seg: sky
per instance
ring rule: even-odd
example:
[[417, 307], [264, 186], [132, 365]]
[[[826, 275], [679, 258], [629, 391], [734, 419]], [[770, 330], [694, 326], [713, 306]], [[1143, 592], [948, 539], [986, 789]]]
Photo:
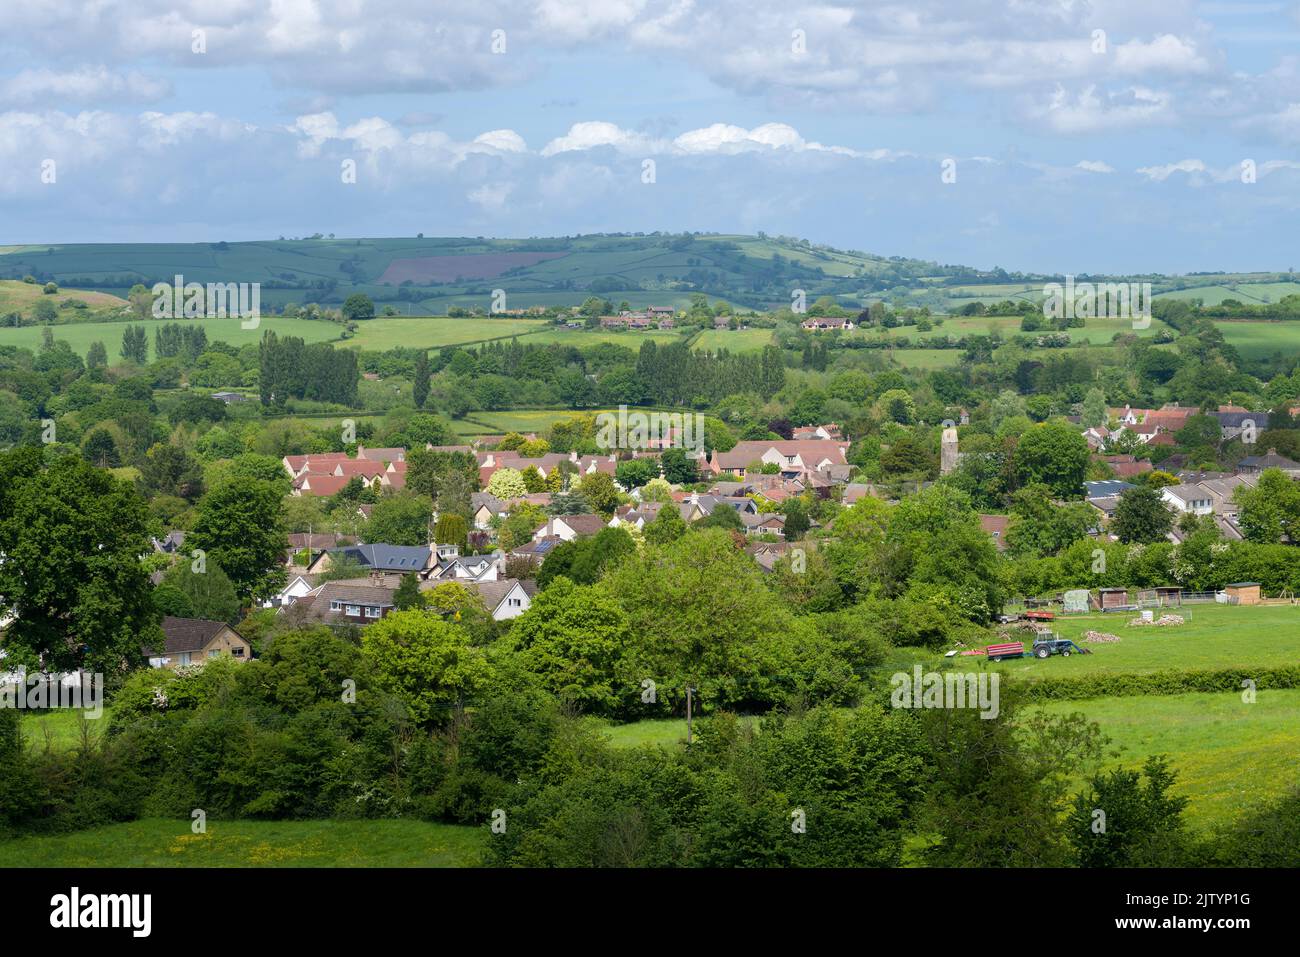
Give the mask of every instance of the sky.
[[94, 242], [212, 242], [304, 236], [547, 236], [597, 232], [768, 232], [874, 253], [1009, 270], [1078, 274], [1288, 269], [1297, 264], [1294, 222], [1300, 202], [1300, 1], [1069, 0], [907, 0], [903, 2], [766, 0], [31, 0], [8, 5], [0, 55], [0, 244]]

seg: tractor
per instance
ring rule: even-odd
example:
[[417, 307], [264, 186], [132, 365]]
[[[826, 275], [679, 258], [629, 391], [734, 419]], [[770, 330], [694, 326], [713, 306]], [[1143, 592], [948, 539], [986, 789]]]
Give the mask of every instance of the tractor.
[[1086, 654], [1091, 654], [1090, 650], [1079, 646], [1069, 639], [1064, 639], [1054, 634], [1038, 636], [1034, 641], [1032, 651], [1033, 656], [1040, 659], [1045, 659], [1053, 655], [1068, 657], [1073, 653]]

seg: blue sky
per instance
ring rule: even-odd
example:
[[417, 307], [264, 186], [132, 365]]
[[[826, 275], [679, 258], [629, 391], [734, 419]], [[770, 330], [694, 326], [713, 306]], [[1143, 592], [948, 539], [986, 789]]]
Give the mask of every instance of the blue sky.
[[10, 9], [0, 45], [0, 243], [236, 240], [312, 234], [529, 236], [601, 231], [768, 231], [878, 253], [1010, 269], [1077, 273], [1291, 268], [1300, 182], [1300, 2], [1197, 3], [1180, 0], [921, 0], [843, 4], [789, 0], [556, 0], [460, 3], [379, 0], [49, 0]]

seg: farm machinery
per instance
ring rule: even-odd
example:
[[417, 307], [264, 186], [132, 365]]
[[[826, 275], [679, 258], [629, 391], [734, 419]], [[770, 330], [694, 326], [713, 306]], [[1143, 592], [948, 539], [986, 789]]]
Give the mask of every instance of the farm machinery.
[[[1054, 633], [1046, 632], [1035, 637], [1030, 650], [1026, 651], [1024, 642], [1012, 642], [989, 645], [983, 652], [989, 662], [1021, 658], [1030, 656], [1044, 660], [1056, 654], [1066, 658], [1072, 654], [1092, 654], [1091, 650], [1080, 646], [1071, 640], [1062, 638]], [[980, 654], [979, 650], [964, 654]]]

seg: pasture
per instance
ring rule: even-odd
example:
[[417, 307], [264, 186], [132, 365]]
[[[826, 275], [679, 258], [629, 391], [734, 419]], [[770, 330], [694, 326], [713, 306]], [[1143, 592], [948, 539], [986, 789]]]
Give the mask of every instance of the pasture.
[[486, 340], [528, 335], [546, 327], [547, 323], [541, 320], [478, 317], [458, 318], [443, 316], [379, 317], [357, 323], [357, 333], [342, 343], [346, 347], [375, 351], [385, 351], [396, 347], [432, 349], [445, 346], [477, 344]]
[[773, 342], [773, 329], [752, 328], [748, 329], [726, 330], [706, 329], [699, 333], [691, 342], [692, 349], [701, 351], [714, 352], [725, 349], [733, 353], [757, 352]]
[[1245, 358], [1263, 358], [1278, 352], [1291, 356], [1300, 350], [1300, 321], [1290, 320], [1269, 321], [1231, 320], [1219, 320], [1214, 323], [1229, 344], [1237, 348]]
[[477, 865], [488, 827], [457, 826], [405, 819], [395, 820], [224, 821], [208, 818], [205, 834], [193, 834], [190, 820], [147, 819], [48, 836], [27, 836], [0, 842], [0, 867], [464, 867]]
[[[1091, 655], [1040, 659], [1027, 658], [986, 664], [982, 657], [956, 657], [950, 660], [960, 669], [991, 669], [1030, 678], [1089, 673], [1134, 673], [1173, 669], [1208, 669], [1289, 666], [1300, 662], [1300, 605], [1233, 606], [1210, 603], [1167, 609], [1170, 613], [1189, 616], [1184, 625], [1126, 627], [1136, 613], [1113, 612], [1058, 617], [1052, 626], [1060, 635], [1093, 650]], [[1084, 630], [1112, 633], [1122, 638], [1118, 643], [1090, 644], [1080, 640]], [[1023, 633], [1016, 632], [1007, 640], [1020, 641]]]
[[1044, 712], [1058, 714], [1081, 713], [1098, 724], [1120, 753], [1107, 763], [1111, 766], [1138, 767], [1151, 755], [1166, 754], [1179, 776], [1172, 792], [1190, 799], [1184, 818], [1194, 827], [1228, 823], [1256, 804], [1281, 797], [1300, 780], [1300, 689], [1259, 690], [1255, 703], [1248, 704], [1236, 693], [1193, 693], [1165, 696], [1106, 698], [1083, 701], [1052, 702], [1041, 706]]

